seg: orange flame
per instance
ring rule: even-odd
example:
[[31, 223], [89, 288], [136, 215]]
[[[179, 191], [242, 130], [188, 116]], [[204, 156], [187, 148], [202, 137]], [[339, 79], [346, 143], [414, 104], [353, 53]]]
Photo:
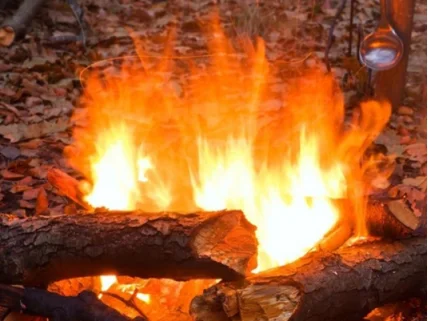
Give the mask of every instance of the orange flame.
[[[152, 59], [140, 53], [140, 61], [124, 63], [119, 73], [92, 74], [87, 81], [82, 101], [86, 113], [84, 126], [74, 131], [75, 149], [69, 158], [72, 164], [92, 181], [85, 200], [90, 204], [115, 209], [179, 210], [190, 211], [199, 208], [209, 210], [242, 209], [250, 221], [257, 226], [257, 235], [259, 242], [259, 270], [265, 270], [297, 259], [313, 248], [338, 221], [341, 215], [333, 200], [342, 198], [350, 199], [355, 207], [362, 210], [357, 216], [363, 223], [364, 195], [368, 187], [364, 177], [378, 165], [376, 161], [363, 159], [364, 152], [389, 119], [390, 113], [389, 105], [373, 101], [362, 104], [360, 114], [347, 126], [345, 122], [343, 98], [332, 78], [317, 72], [294, 81], [280, 100], [269, 91], [269, 84], [276, 80], [275, 67], [266, 61], [264, 43], [259, 39], [256, 47], [243, 43], [244, 54], [238, 54], [215, 22], [207, 42], [212, 56], [185, 60], [165, 58]], [[282, 107], [271, 108], [266, 102], [281, 103]]]

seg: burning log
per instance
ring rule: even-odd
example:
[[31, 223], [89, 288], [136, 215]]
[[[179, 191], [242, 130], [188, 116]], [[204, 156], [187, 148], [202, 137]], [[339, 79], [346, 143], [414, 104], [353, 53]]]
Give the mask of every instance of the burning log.
[[0, 284], [45, 285], [57, 280], [83, 276], [110, 274], [136, 276], [143, 278], [171, 278], [179, 280], [185, 280], [193, 278], [215, 278], [232, 279], [250, 272], [256, 265], [257, 241], [254, 233], [256, 228], [248, 222], [241, 211], [195, 212], [187, 215], [174, 213], [111, 212], [86, 215], [68, 215], [52, 217], [34, 217], [22, 219], [6, 215], [0, 217], [0, 235], [1, 240], [0, 255]]
[[391, 242], [380, 241], [344, 248], [334, 253], [318, 252], [311, 253], [291, 264], [264, 272], [248, 278], [242, 283], [221, 283], [210, 288], [201, 296], [196, 297], [191, 304], [191, 313], [196, 321], [218, 321], [239, 320], [243, 321], [264, 320], [291, 320], [295, 321], [328, 320], [359, 320], [374, 308], [390, 302], [397, 301], [416, 294], [426, 283], [427, 270], [426, 265], [426, 238], [411, 238], [406, 240]]
[[[376, 236], [396, 238], [406, 237], [412, 234], [420, 225], [419, 219], [409, 210], [401, 210], [399, 215], [395, 214], [399, 211], [389, 210], [396, 204], [401, 201], [396, 200], [386, 203], [374, 200], [370, 200], [367, 206], [367, 215], [366, 220], [368, 229], [371, 234]], [[92, 210], [91, 206], [84, 201], [83, 196], [79, 188], [79, 181], [62, 171], [54, 168], [48, 171], [47, 178], [50, 183], [62, 194], [87, 210]], [[346, 242], [353, 234], [354, 227], [349, 225], [349, 223], [356, 220], [342, 220], [336, 229], [334, 229], [322, 243], [321, 246], [324, 250], [335, 250]], [[337, 205], [345, 215], [352, 215], [353, 210], [348, 201], [337, 201]]]
[[385, 237], [393, 239], [409, 237], [410, 236], [415, 235], [416, 231], [420, 228], [422, 223], [419, 217], [416, 216], [407, 206], [403, 200], [394, 200], [385, 203], [378, 201], [371, 201], [368, 205], [366, 219], [368, 230], [371, 235]]
[[[21, 312], [26, 314], [52, 318], [52, 320], [70, 320], [93, 321], [101, 320], [122, 321], [131, 321], [131, 319], [123, 315], [114, 309], [106, 305], [99, 300], [93, 292], [87, 291], [81, 292], [78, 296], [66, 297], [45, 290], [33, 288], [20, 288], [4, 285], [0, 285], [0, 305], [10, 311]], [[132, 319], [134, 321], [148, 321], [144, 316]]]

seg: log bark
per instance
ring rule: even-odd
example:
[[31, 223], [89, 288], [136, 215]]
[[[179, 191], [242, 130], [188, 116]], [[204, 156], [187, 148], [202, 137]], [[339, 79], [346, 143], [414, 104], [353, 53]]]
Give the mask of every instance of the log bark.
[[17, 39], [23, 36], [27, 28], [31, 21], [34, 17], [45, 0], [24, 0], [24, 1], [19, 8], [15, 14], [10, 18], [5, 21], [0, 28], [0, 45], [5, 46], [9, 46]]
[[264, 272], [247, 278], [245, 282], [221, 283], [206, 290], [203, 296], [196, 297], [191, 304], [191, 313], [195, 321], [228, 321], [232, 320], [251, 321], [261, 320], [270, 321], [324, 321], [360, 320], [373, 309], [387, 303], [404, 299], [410, 296], [418, 294], [420, 289], [426, 285], [427, 269], [426, 238], [411, 238], [406, 240], [391, 242], [373, 242], [341, 249], [334, 253], [318, 252], [311, 253], [291, 264]]
[[248, 222], [241, 211], [221, 211], [217, 212], [202, 212], [184, 215], [175, 213], [111, 212], [82, 215], [65, 215], [53, 217], [45, 217], [41, 216], [22, 219], [7, 215], [0, 215], [0, 283], [9, 284], [20, 284], [33, 286], [46, 285], [54, 281], [68, 278], [107, 274], [126, 275], [144, 278], [171, 278], [179, 280], [186, 280], [194, 278], [215, 278], [232, 279], [246, 274], [256, 266], [257, 241], [255, 235], [255, 227]]
[[[101, 302], [92, 291], [84, 291], [76, 296], [62, 296], [55, 293], [40, 289], [32, 288], [21, 288], [5, 285], [0, 285], [0, 305], [6, 308], [11, 312], [21, 312], [25, 314], [50, 318], [55, 321], [64, 320], [95, 321], [99, 320], [120, 321], [131, 321], [131, 319], [121, 314], [117, 311]], [[134, 321], [147, 321], [146, 316], [143, 316], [132, 319]]]

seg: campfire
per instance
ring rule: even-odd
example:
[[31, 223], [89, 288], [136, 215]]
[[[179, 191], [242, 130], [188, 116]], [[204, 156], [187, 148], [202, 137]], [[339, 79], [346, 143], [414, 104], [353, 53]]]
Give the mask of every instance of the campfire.
[[[54, 247], [39, 260], [35, 257], [15, 263], [16, 272], [8, 272], [14, 284], [43, 285], [62, 279], [97, 276], [90, 287], [98, 296], [84, 302], [97, 307], [99, 300], [131, 318], [139, 316], [151, 320], [260, 320], [348, 320], [360, 317], [379, 305], [408, 296], [425, 277], [426, 239], [413, 238], [403, 241], [388, 241], [410, 235], [417, 226], [406, 217], [397, 217], [381, 204], [369, 200], [370, 193], [387, 180], [393, 169], [391, 160], [373, 147], [373, 142], [390, 118], [390, 104], [377, 101], [365, 101], [351, 114], [346, 114], [342, 94], [333, 77], [320, 71], [304, 71], [278, 90], [280, 67], [266, 61], [264, 41], [232, 43], [215, 22], [209, 27], [207, 39], [210, 55], [186, 58], [172, 57], [173, 36], [163, 56], [153, 57], [143, 52], [144, 44], [134, 37], [138, 56], [100, 64], [84, 72], [84, 93], [75, 116], [74, 144], [66, 150], [69, 163], [86, 178], [78, 181], [55, 169], [49, 173], [49, 181], [89, 213], [47, 218], [36, 218], [20, 228], [31, 230], [33, 224], [45, 226], [50, 234], [58, 236]], [[45, 240], [37, 238], [36, 244], [44, 244]]]

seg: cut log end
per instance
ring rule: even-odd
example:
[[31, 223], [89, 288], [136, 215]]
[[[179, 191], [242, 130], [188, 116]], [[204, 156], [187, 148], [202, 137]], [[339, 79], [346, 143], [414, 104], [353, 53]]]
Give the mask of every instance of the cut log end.
[[3, 46], [8, 47], [14, 42], [16, 34], [13, 28], [8, 26], [3, 26], [5, 27], [0, 28], [0, 46]]
[[426, 238], [413, 238], [405, 240], [392, 242], [380, 241], [341, 249], [334, 253], [317, 252], [311, 253], [289, 265], [266, 271], [248, 278], [242, 283], [221, 283], [212, 287], [193, 300], [191, 307], [191, 313], [195, 321], [231, 321], [282, 320], [304, 321], [324, 320], [328, 321], [359, 320], [376, 307], [392, 302], [405, 299], [420, 292], [420, 288], [426, 284]]

